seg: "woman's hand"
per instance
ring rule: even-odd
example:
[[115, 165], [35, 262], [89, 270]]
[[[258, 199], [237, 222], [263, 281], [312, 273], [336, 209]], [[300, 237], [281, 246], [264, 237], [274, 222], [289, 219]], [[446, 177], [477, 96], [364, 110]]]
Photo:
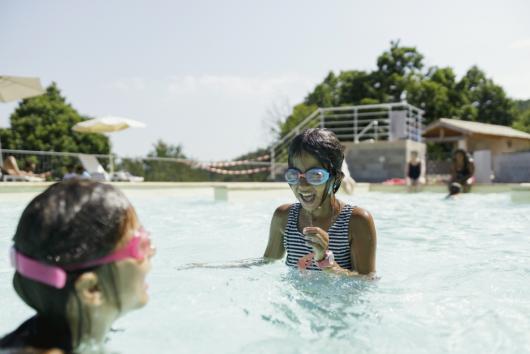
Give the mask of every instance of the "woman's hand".
[[302, 230], [305, 237], [306, 243], [312, 247], [314, 252], [316, 261], [321, 261], [325, 256], [325, 252], [328, 248], [329, 242], [329, 237], [328, 233], [319, 227], [311, 226], [306, 227]]

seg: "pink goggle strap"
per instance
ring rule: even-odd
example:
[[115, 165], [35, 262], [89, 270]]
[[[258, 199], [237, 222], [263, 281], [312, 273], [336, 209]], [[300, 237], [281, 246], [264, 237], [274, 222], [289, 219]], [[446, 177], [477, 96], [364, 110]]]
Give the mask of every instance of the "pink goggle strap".
[[138, 259], [142, 259], [144, 256], [140, 249], [140, 244], [142, 241], [142, 236], [136, 235], [130, 239], [130, 240], [124, 247], [108, 255], [98, 259], [79, 264], [65, 266], [64, 269], [72, 271], [81, 269], [88, 268], [111, 263], [128, 258]]
[[10, 257], [12, 266], [22, 275], [27, 278], [40, 282], [59, 289], [63, 288], [66, 284], [67, 276], [66, 272], [61, 268], [54, 266], [45, 264], [27, 257], [16, 251], [16, 250], [13, 246], [10, 251]]

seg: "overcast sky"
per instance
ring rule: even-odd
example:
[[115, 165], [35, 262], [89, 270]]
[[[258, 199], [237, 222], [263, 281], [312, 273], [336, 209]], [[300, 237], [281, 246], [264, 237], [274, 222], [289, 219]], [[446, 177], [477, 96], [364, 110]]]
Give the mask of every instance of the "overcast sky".
[[[114, 151], [121, 155], [132, 156], [145, 155], [158, 138], [173, 144], [182, 144], [187, 155], [204, 160], [230, 159], [268, 143], [268, 135], [263, 123], [271, 106], [284, 103], [297, 104], [331, 70], [374, 69], [376, 57], [389, 47], [391, 40], [401, 40], [401, 45], [414, 46], [423, 54], [427, 65], [452, 66], [460, 77], [471, 65], [478, 65], [513, 98], [530, 99], [530, 2], [526, 0], [500, 1], [459, 1], [391, 0], [357, 1], [268, 0], [264, 1], [134, 1], [130, 0], [48, 1], [0, 0], [0, 75], [38, 76], [46, 86], [55, 80], [69, 102], [81, 113], [92, 116], [111, 114], [135, 119], [147, 123], [147, 128], [116, 133], [112, 137]], [[16, 104], [2, 104], [0, 108], [0, 127], [6, 127]]]

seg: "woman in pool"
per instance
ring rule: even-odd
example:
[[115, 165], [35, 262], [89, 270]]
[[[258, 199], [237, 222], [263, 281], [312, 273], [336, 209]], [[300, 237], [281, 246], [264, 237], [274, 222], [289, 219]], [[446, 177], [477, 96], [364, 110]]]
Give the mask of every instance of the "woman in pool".
[[269, 241], [264, 255], [265, 259], [281, 259], [287, 251], [286, 264], [290, 266], [313, 270], [320, 270], [331, 273], [350, 276], [375, 275], [376, 233], [372, 215], [360, 207], [353, 207], [337, 199], [335, 195], [339, 188], [343, 177], [341, 170], [344, 157], [344, 148], [332, 132], [325, 129], [308, 129], [294, 138], [289, 148], [288, 167], [285, 177], [299, 203], [281, 205], [276, 209], [271, 222]]
[[451, 195], [451, 187], [457, 184], [461, 186], [461, 192], [466, 193], [471, 192], [471, 186], [475, 169], [473, 160], [465, 150], [461, 149], [457, 149], [453, 154], [451, 170], [451, 179], [448, 186], [449, 192]]
[[0, 352], [21, 353], [35, 352], [64, 353], [101, 350], [107, 333], [115, 320], [127, 312], [145, 305], [148, 300], [145, 278], [150, 269], [150, 259], [154, 254], [148, 234], [141, 226], [134, 209], [125, 196], [117, 189], [109, 185], [85, 180], [74, 179], [55, 184], [31, 201], [22, 214], [14, 238], [14, 244], [11, 250], [11, 261], [16, 270], [13, 281], [15, 290], [25, 303], [37, 311], [36, 315], [26, 321], [13, 332], [0, 339]]

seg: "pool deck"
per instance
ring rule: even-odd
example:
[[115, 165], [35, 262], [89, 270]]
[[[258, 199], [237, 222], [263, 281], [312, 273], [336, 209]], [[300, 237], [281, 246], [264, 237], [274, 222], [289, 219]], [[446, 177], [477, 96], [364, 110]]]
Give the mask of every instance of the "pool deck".
[[[221, 193], [224, 191], [259, 191], [288, 190], [289, 186], [285, 183], [281, 182], [143, 182], [139, 183], [119, 182], [110, 182], [114, 185], [122, 189], [148, 190], [173, 189], [213, 189]], [[499, 184], [477, 184], [473, 186], [472, 192], [477, 193], [490, 193], [517, 192], [530, 193], [530, 183], [512, 184]], [[40, 192], [55, 182], [0, 182], [0, 193]], [[354, 193], [363, 192], [378, 192], [401, 193], [407, 192], [407, 187], [400, 185], [387, 185], [376, 183], [357, 183], [355, 187]], [[447, 193], [447, 187], [444, 183], [435, 185], [425, 185], [420, 187], [420, 192], [432, 192]]]

